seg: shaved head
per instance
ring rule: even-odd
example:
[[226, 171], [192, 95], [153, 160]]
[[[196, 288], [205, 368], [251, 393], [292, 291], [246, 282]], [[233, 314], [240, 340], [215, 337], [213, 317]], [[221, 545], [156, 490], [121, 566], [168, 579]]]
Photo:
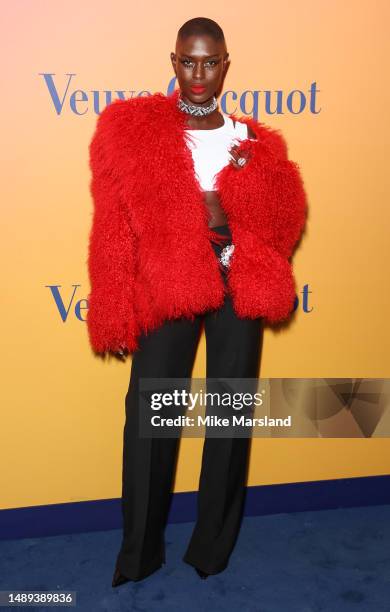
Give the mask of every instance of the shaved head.
[[178, 31], [177, 38], [183, 41], [192, 36], [208, 36], [216, 42], [225, 42], [224, 34], [222, 29], [216, 22], [211, 19], [203, 17], [196, 17], [185, 22]]

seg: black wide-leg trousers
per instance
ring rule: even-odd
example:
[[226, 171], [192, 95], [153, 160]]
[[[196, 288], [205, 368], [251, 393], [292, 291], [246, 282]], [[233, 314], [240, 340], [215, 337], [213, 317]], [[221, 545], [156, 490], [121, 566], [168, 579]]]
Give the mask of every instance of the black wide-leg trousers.
[[[263, 319], [239, 319], [234, 311], [231, 297], [227, 294], [222, 307], [199, 316], [192, 320], [183, 318], [166, 321], [162, 326], [150, 333], [141, 336], [138, 350], [133, 354], [129, 387], [125, 400], [126, 414], [123, 442], [122, 512], [123, 516], [123, 540], [116, 564], [122, 574], [134, 580], [141, 580], [159, 568], [165, 561], [164, 531], [168, 518], [179, 438], [145, 438], [139, 436], [139, 378], [190, 378], [203, 322], [206, 336], [206, 378], [258, 378], [263, 335]], [[183, 560], [210, 574], [218, 573], [226, 568], [238, 534], [241, 521], [246, 483], [249, 437], [211, 438], [206, 435], [204, 442], [198, 494], [198, 511], [197, 520]], [[218, 256], [221, 251], [222, 244], [212, 246]]]

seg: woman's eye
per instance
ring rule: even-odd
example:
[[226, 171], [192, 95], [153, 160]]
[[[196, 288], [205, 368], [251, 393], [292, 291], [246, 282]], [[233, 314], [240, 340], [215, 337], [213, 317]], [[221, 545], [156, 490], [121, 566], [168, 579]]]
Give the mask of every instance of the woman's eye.
[[[187, 59], [183, 60], [181, 60], [181, 63], [186, 67], [187, 67], [194, 63]], [[216, 60], [211, 60], [207, 62], [206, 61], [206, 66], [208, 65], [212, 65], [210, 66], [213, 67], [218, 64]]]

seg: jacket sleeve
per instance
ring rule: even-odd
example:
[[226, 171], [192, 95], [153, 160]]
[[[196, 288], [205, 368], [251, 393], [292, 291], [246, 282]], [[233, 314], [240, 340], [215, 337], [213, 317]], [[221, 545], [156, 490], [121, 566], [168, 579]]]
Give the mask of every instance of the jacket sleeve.
[[273, 155], [275, 162], [275, 172], [272, 183], [272, 193], [275, 214], [273, 222], [273, 245], [282, 256], [288, 259], [292, 256], [295, 247], [303, 232], [306, 223], [307, 213], [307, 200], [303, 182], [298, 164], [288, 158], [288, 147], [284, 136], [280, 130], [265, 125], [262, 135], [263, 141]]
[[[281, 131], [263, 124], [260, 129], [261, 147], [256, 147], [254, 171], [259, 174], [261, 182], [263, 182], [262, 174], [270, 156], [272, 160], [270, 168], [272, 175], [270, 182], [267, 186], [272, 203], [270, 207], [272, 211], [272, 229], [270, 233], [270, 238], [273, 246], [280, 255], [288, 259], [292, 256], [295, 247], [305, 227], [307, 214], [307, 201], [305, 191], [298, 164], [288, 159], [288, 147], [285, 139]], [[253, 128], [259, 130], [259, 125], [253, 120], [247, 121]], [[268, 152], [264, 156], [264, 151]]]
[[93, 202], [93, 217], [89, 237], [88, 260], [88, 268], [90, 284], [90, 292], [88, 296], [87, 325], [90, 343], [95, 353], [115, 352], [120, 348], [127, 348], [131, 353], [136, 347], [137, 327], [133, 302], [134, 280], [134, 258], [135, 240], [120, 192], [120, 178], [118, 174], [118, 166], [115, 162], [115, 116], [116, 104], [112, 103], [103, 110], [98, 119], [96, 129], [89, 147], [89, 164], [91, 172], [90, 190]]
[[303, 232], [305, 226], [307, 214], [307, 201], [303, 181], [301, 177], [298, 164], [288, 159], [278, 161], [273, 188], [276, 214], [275, 214], [273, 238], [274, 246], [281, 255], [288, 259], [292, 256], [295, 247]]

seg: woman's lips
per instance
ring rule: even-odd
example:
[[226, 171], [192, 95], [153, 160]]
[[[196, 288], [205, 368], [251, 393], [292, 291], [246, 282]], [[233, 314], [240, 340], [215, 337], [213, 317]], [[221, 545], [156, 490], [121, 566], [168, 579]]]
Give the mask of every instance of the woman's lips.
[[206, 92], [206, 88], [202, 86], [194, 86], [190, 88], [193, 93], [203, 93], [205, 90]]

